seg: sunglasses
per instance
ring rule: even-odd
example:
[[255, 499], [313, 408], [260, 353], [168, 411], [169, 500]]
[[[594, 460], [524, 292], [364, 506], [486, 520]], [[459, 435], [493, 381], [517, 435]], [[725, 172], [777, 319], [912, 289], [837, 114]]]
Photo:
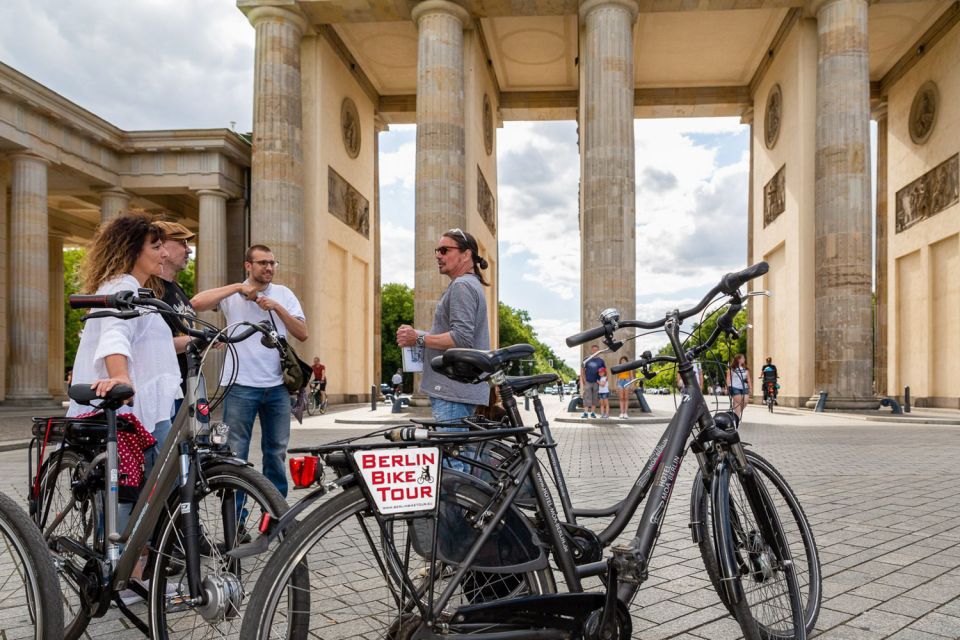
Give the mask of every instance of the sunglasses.
[[447, 231], [447, 234], [457, 234], [462, 238], [465, 243], [468, 243], [467, 237], [463, 231], [459, 228], [454, 228]]
[[439, 246], [434, 249], [435, 253], [445, 256], [449, 251], [460, 251], [459, 247]]

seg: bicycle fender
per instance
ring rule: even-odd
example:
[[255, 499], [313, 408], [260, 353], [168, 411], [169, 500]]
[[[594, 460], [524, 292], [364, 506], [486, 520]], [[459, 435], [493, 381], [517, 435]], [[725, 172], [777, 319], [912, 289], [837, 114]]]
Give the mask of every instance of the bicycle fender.
[[732, 528], [729, 505], [730, 498], [729, 489], [729, 480], [730, 468], [728, 462], [724, 459], [719, 464], [714, 474], [711, 486], [711, 507], [713, 515], [712, 519], [715, 551], [722, 577], [722, 583], [730, 603], [738, 603], [743, 600], [745, 596], [742, 585], [738, 579], [739, 573], [734, 555], [734, 543], [732, 539]]
[[253, 463], [232, 455], [228, 456], [210, 453], [202, 456], [200, 461], [201, 463], [201, 469], [203, 470], [215, 464], [226, 464], [240, 467], [247, 466], [253, 467]]
[[272, 521], [268, 527], [267, 533], [258, 537], [255, 541], [241, 545], [236, 548], [225, 553], [228, 558], [241, 559], [254, 556], [266, 552], [272, 543], [291, 527], [299, 524], [297, 517], [318, 499], [328, 493], [328, 489], [324, 486], [319, 486], [289, 509], [279, 520]]
[[690, 518], [689, 525], [692, 540], [695, 544], [699, 544], [704, 538], [704, 523], [698, 510], [698, 505], [704, 493], [705, 489], [702, 477], [702, 472], [698, 470], [693, 483], [690, 501]]

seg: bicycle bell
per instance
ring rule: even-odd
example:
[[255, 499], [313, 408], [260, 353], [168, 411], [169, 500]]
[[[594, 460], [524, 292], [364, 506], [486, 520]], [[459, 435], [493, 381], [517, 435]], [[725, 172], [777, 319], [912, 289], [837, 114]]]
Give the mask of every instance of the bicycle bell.
[[620, 318], [620, 312], [615, 308], [608, 308], [603, 310], [600, 314], [600, 321], [605, 324], [611, 324], [615, 325], [619, 322]]

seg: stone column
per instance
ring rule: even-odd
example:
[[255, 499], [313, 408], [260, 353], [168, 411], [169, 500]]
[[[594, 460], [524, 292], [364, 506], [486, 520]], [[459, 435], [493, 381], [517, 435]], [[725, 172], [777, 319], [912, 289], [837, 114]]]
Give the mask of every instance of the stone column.
[[10, 212], [9, 299], [9, 358], [6, 400], [7, 404], [31, 405], [50, 401], [48, 377], [49, 283], [48, 211], [47, 206], [47, 161], [30, 153], [19, 153], [11, 157], [13, 163]]
[[248, 232], [246, 203], [243, 198], [228, 200], [226, 207], [226, 283], [241, 281], [246, 277], [243, 267], [243, 257], [248, 245]]
[[818, 35], [815, 164], [815, 275], [816, 356], [815, 373], [816, 390], [829, 392], [829, 408], [867, 408], [880, 406], [873, 393], [873, 357], [871, 307], [871, 262], [869, 98], [867, 0], [826, 0], [814, 4]]
[[303, 299], [303, 194], [302, 111], [300, 41], [309, 25], [297, 9], [272, 6], [258, 6], [248, 11], [247, 16], [256, 31], [252, 158], [251, 163], [251, 241], [269, 246], [283, 266], [282, 282]]
[[66, 398], [64, 381], [65, 373], [65, 308], [64, 262], [63, 253], [65, 235], [50, 230], [48, 235], [49, 257], [49, 308], [48, 373], [48, 388], [50, 395], [56, 398]]
[[374, 153], [373, 223], [373, 275], [374, 279], [373, 292], [373, 338], [374, 342], [373, 353], [374, 359], [373, 368], [375, 384], [379, 385], [383, 381], [382, 362], [382, 330], [381, 317], [382, 309], [381, 288], [382, 284], [381, 267], [381, 245], [379, 179], [379, 133], [389, 130], [388, 125], [378, 113], [375, 117]]
[[[228, 194], [215, 190], [201, 190], [197, 192], [199, 200], [199, 230], [197, 248], [196, 281], [196, 291], [202, 291], [222, 286], [227, 283], [227, 228], [226, 209]], [[223, 357], [223, 350], [209, 352], [204, 371], [210, 389], [215, 388]], [[202, 319], [219, 327], [223, 327], [223, 314], [218, 311], [209, 311], [198, 314]]]
[[131, 198], [131, 194], [118, 187], [110, 187], [97, 192], [101, 197], [101, 224], [108, 222], [114, 217], [128, 210]]
[[[753, 140], [755, 113], [753, 106], [749, 106], [744, 111], [741, 117], [741, 124], [749, 125], [749, 165], [747, 225], [747, 266], [752, 265], [755, 261], [753, 241], [754, 241], [754, 144]], [[754, 333], [747, 339], [747, 366], [752, 370], [760, 371], [763, 365], [759, 362], [755, 362]], [[754, 303], [747, 304], [747, 323], [755, 327], [754, 316]], [[747, 285], [747, 291], [752, 292], [755, 288], [755, 282], [751, 280]], [[752, 392], [756, 385], [751, 385]]]
[[[9, 217], [7, 191], [10, 184], [11, 168], [5, 157], [0, 156], [0, 265], [8, 265], [8, 221]], [[8, 303], [11, 296], [7, 286], [8, 282], [8, 276], [7, 269], [0, 269], [0, 354], [8, 354], [7, 346], [9, 338], [8, 333]], [[0, 395], [5, 400], [7, 374], [6, 366], [0, 366]]]
[[[631, 0], [586, 0], [580, 4], [579, 15], [583, 31], [580, 61], [582, 72], [580, 125], [582, 175], [581, 250], [581, 327], [588, 328], [599, 325], [599, 312], [608, 307], [616, 307], [624, 319], [636, 316], [635, 277], [635, 178], [633, 113], [634, 103], [633, 48], [632, 27], [638, 12], [637, 3]], [[633, 358], [633, 342], [617, 353]], [[583, 358], [588, 354], [589, 345], [583, 345]]]
[[888, 373], [888, 263], [888, 245], [889, 241], [887, 187], [887, 138], [888, 132], [887, 103], [885, 99], [873, 109], [873, 116], [878, 123], [877, 146], [876, 223], [876, 297], [875, 324], [874, 369], [875, 392], [882, 397], [890, 392], [887, 387]]
[[466, 229], [465, 192], [464, 51], [463, 30], [469, 23], [469, 14], [459, 5], [443, 0], [427, 0], [416, 5], [411, 13], [418, 30], [418, 63], [417, 88], [415, 266], [415, 328], [430, 330], [437, 303], [449, 280], [438, 273], [433, 250], [442, 234], [452, 228]]

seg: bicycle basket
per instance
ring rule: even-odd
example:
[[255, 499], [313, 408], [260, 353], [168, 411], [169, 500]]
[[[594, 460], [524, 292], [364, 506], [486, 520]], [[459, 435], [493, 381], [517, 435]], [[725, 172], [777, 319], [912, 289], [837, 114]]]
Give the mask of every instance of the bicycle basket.
[[[475, 528], [473, 520], [489, 503], [492, 490], [474, 477], [446, 468], [442, 470], [441, 490], [437, 518], [438, 524], [437, 555], [439, 560], [454, 567], [460, 564], [480, 535], [481, 529]], [[538, 570], [547, 567], [547, 558], [539, 538], [527, 519], [516, 508], [510, 508], [481, 549], [472, 566], [475, 570], [493, 573], [512, 573]], [[418, 518], [409, 523], [414, 551], [424, 559], [430, 556], [433, 540], [434, 522], [433, 518]]]

